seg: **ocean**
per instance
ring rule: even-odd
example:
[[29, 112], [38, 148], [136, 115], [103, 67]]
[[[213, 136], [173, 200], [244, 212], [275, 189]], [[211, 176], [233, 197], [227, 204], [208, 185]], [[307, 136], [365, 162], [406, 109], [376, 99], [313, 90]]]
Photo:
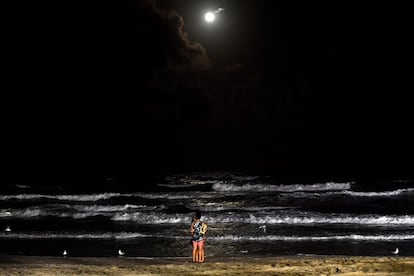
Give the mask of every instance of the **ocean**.
[[142, 191], [118, 191], [114, 189], [97, 193], [56, 193], [43, 188], [40, 194], [30, 187], [20, 186], [13, 192], [0, 194], [0, 254], [59, 256], [66, 250], [69, 256], [117, 256], [119, 248], [127, 257], [191, 257], [189, 226], [196, 210], [202, 211], [202, 218], [208, 225], [205, 247], [206, 256], [254, 256], [303, 255], [336, 255], [393, 256], [392, 252], [398, 247], [400, 256], [414, 256], [414, 182], [410, 180], [392, 180], [372, 182], [350, 181], [281, 184], [271, 177], [223, 173], [193, 173], [168, 176], [153, 185], [153, 189]]

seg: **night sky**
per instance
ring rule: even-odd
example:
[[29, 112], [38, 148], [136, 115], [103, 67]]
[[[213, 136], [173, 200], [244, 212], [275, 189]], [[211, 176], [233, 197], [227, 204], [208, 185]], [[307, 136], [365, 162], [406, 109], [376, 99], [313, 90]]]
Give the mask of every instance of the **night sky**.
[[[195, 171], [222, 170], [246, 171], [290, 177], [319, 177], [326, 178], [381, 177], [404, 178], [413, 176], [414, 138], [412, 134], [414, 111], [412, 103], [414, 48], [412, 11], [408, 5], [379, 1], [317, 1], [187, 0], [84, 0], [80, 1], [11, 1], [0, 4], [1, 90], [1, 174], [8, 177], [98, 175], [103, 176], [156, 174]], [[210, 25], [204, 21], [204, 12], [220, 8], [224, 9]]]

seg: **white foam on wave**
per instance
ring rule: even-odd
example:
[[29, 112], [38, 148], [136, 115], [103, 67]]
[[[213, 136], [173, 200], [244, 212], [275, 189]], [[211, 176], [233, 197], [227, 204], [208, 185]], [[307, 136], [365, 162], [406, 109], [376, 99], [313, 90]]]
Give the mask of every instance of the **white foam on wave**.
[[[241, 241], [283, 241], [290, 242], [313, 241], [383, 241], [403, 241], [414, 240], [414, 235], [406, 234], [401, 235], [397, 234], [383, 235], [372, 235], [350, 234], [348, 235], [322, 236], [300, 236], [268, 235], [254, 236], [226, 235], [220, 236], [210, 235], [208, 239], [216, 241], [230, 241], [234, 242]], [[0, 233], [0, 239], [85, 239], [108, 240], [112, 239], [119, 240], [123, 240], [154, 237], [164, 239], [185, 240], [189, 239], [187, 235], [174, 236], [168, 235], [146, 234], [135, 232], [114, 232], [92, 233], [46, 232], [40, 233]]]
[[306, 184], [278, 185], [251, 184], [238, 185], [232, 184], [223, 184], [219, 183], [213, 184], [213, 190], [223, 192], [233, 191], [240, 192], [240, 191], [247, 192], [300, 192], [307, 191], [311, 192], [318, 191], [348, 190], [351, 188], [352, 182], [339, 183], [335, 182], [326, 182], [328, 183]]
[[352, 234], [348, 235], [326, 236], [287, 236], [275, 235], [253, 236], [237, 236], [233, 235], [217, 236], [209, 236], [208, 240], [231, 241], [289, 241], [293, 242], [308, 241], [330, 241], [335, 240], [342, 241], [340, 240], [348, 241], [346, 240], [369, 241], [395, 241], [410, 240], [414, 240], [414, 235], [367, 235]]
[[172, 189], [187, 188], [197, 186], [200, 184], [196, 184], [188, 183], [186, 184], [157, 184], [157, 186], [161, 187], [172, 188]]
[[114, 215], [114, 213], [123, 213], [127, 212], [134, 213], [138, 210], [143, 211], [150, 211], [165, 208], [161, 206], [132, 205], [84, 205], [77, 205], [57, 204], [55, 205], [46, 205], [24, 209], [13, 209], [11, 212], [0, 210], [0, 217], [26, 218], [24, 219], [47, 217], [52, 217], [67, 218], [80, 219], [97, 216], [103, 216], [110, 217]]
[[[31, 218], [52, 217], [67, 218], [80, 219], [97, 216], [102, 215], [109, 216], [114, 213], [109, 212], [105, 213], [100, 211], [90, 212], [65, 212], [57, 210], [55, 211], [50, 209], [38, 208], [33, 208], [29, 209], [19, 209], [13, 210], [12, 216], [8, 217], [19, 218], [29, 219]], [[0, 217], [4, 217], [3, 212], [0, 212]]]
[[278, 210], [293, 209], [298, 207], [280, 206], [252, 206], [250, 207], [242, 206], [243, 202], [239, 203], [232, 205], [231, 204], [225, 205], [215, 205], [217, 206], [207, 204], [200, 207], [201, 206], [191, 205], [185, 205], [190, 209], [198, 209], [202, 211], [203, 212], [218, 212], [231, 210], [242, 211], [249, 211], [256, 212], [265, 211]]
[[0, 200], [24, 200], [47, 199], [51, 199], [65, 201], [95, 202], [96, 201], [109, 199], [115, 197], [135, 197], [133, 196], [149, 199], [182, 199], [205, 198], [212, 198], [221, 197], [224, 195], [218, 195], [217, 193], [211, 192], [207, 193], [199, 192], [177, 193], [172, 192], [170, 193], [132, 193], [128, 194], [114, 193], [90, 194], [72, 195], [57, 195], [35, 194], [29, 194], [7, 195], [0, 195]]
[[48, 199], [52, 199], [70, 201], [96, 201], [104, 199], [108, 199], [113, 197], [126, 196], [133, 196], [133, 194], [108, 193], [104, 193], [100, 194], [92, 194], [70, 195], [57, 195], [35, 194], [29, 194], [7, 195], [2, 195], [0, 196], [0, 200], [24, 200], [41, 199], [43, 198]]
[[223, 181], [213, 180], [187, 180], [185, 181], [173, 184], [158, 184], [156, 185], [160, 187], [175, 188], [186, 188], [199, 186], [212, 184], [223, 183]]
[[[236, 207], [232, 205], [226, 206], [219, 206], [206, 206], [206, 210], [201, 210], [208, 212], [203, 215], [203, 220], [216, 224], [225, 223], [256, 224], [284, 224], [295, 225], [330, 224], [383, 225], [414, 225], [414, 215], [391, 215], [369, 214], [358, 215], [337, 213], [332, 213], [326, 214], [314, 212], [304, 212], [296, 209], [276, 206], [258, 207], [260, 206], [242, 206]], [[107, 217], [115, 221], [125, 221], [143, 224], [185, 224], [191, 221], [191, 213], [165, 213], [163, 210], [168, 207], [162, 206], [128, 205], [79, 205], [59, 204], [55, 205], [51, 204], [23, 209], [6, 209], [0, 210], [0, 218], [7, 218], [11, 217], [15, 218], [34, 219], [45, 217], [49, 217], [81, 219], [99, 216]], [[250, 211], [256, 213], [244, 212], [225, 212], [233, 208]]]
[[181, 224], [185, 223], [187, 224], [191, 222], [191, 215], [187, 214], [168, 214], [154, 213], [150, 214], [146, 213], [137, 212], [135, 213], [129, 213], [117, 214], [111, 217], [112, 220], [117, 221], [130, 221], [142, 224]]
[[[403, 216], [369, 215], [355, 216], [343, 214], [334, 214], [326, 215], [313, 213], [309, 214], [304, 214], [299, 213], [295, 214], [261, 215], [221, 214], [212, 215], [210, 214], [203, 216], [203, 220], [211, 224], [233, 223], [248, 224], [277, 224], [300, 225], [331, 224], [369, 225], [414, 225], [414, 216], [407, 215]], [[189, 214], [183, 214], [147, 213], [135, 212], [137, 213], [130, 213], [116, 214], [110, 218], [116, 221], [128, 221], [143, 224], [174, 224], [189, 223], [190, 219]]]
[[346, 191], [342, 191], [341, 194], [350, 195], [350, 196], [359, 197], [382, 197], [397, 196], [406, 193], [414, 192], [414, 188], [408, 188], [404, 189], [399, 189], [391, 191], [375, 192], [364, 192]]
[[140, 197], [148, 199], [173, 199], [171, 200], [178, 199], [188, 199], [195, 198], [195, 195], [188, 194], [182, 193], [139, 193], [141, 194], [136, 194]]
[[332, 214], [326, 215], [308, 214], [306, 215], [302, 214], [294, 215], [283, 214], [279, 215], [251, 215], [247, 217], [237, 216], [215, 217], [208, 218], [209, 221], [216, 223], [240, 223], [263, 224], [291, 224], [295, 225], [330, 224], [346, 224], [369, 225], [414, 225], [414, 216], [407, 215], [401, 216], [373, 215], [354, 216], [343, 214]]
[[170, 176], [165, 179], [167, 183], [161, 183], [156, 185], [160, 187], [175, 188], [183, 188], [194, 187], [198, 186], [209, 185], [217, 183], [223, 183], [223, 182], [220, 178], [224, 177], [223, 176], [223, 175], [217, 177], [211, 176], [206, 176], [208, 177], [201, 175], [196, 174], [198, 175], [180, 175]]
[[114, 233], [110, 232], [102, 233], [65, 233], [48, 232], [44, 233], [0, 233], [0, 238], [3, 239], [121, 239], [119, 240], [126, 239], [130, 239], [148, 237], [150, 236], [141, 233], [131, 232], [122, 232]]
[[193, 199], [201, 199], [218, 198], [225, 197], [225, 195], [213, 192], [179, 192], [181, 193], [175, 192], [171, 192], [169, 193], [137, 193], [136, 196], [138, 196], [142, 198], [151, 199], [163, 199], [174, 200]]
[[[292, 242], [315, 241], [383, 241], [387, 242], [396, 241], [407, 241], [414, 240], [414, 235], [399, 235], [395, 234], [387, 235], [371, 235], [351, 234], [349, 235], [321, 236], [293, 236], [273, 235], [251, 236], [226, 235], [222, 236], [218, 236], [210, 235], [208, 239], [215, 241], [229, 241], [233, 242], [242, 241], [279, 241]], [[180, 240], [187, 240], [188, 236], [149, 235], [136, 232], [121, 232], [115, 233], [111, 232], [99, 233], [59, 233], [55, 232], [37, 233], [0, 233], [0, 239], [62, 239], [109, 240], [113, 239], [118, 240], [123, 240], [153, 237]]]
[[65, 205], [65, 207], [69, 208], [73, 208], [78, 211], [87, 212], [118, 212], [130, 210], [134, 210], [139, 209], [139, 210], [146, 209], [153, 209], [157, 208], [153, 206], [151, 207], [144, 205], [134, 205], [127, 204], [123, 205], [71, 205]]
[[[300, 225], [325, 224], [374, 225], [414, 225], [414, 216], [408, 215], [397, 216], [389, 215], [365, 215], [331, 214], [305, 213], [294, 211], [281, 209], [277, 214], [247, 214], [243, 213], [235, 214], [208, 214], [202, 217], [204, 220], [214, 224], [229, 223], [252, 224], [277, 224]], [[48, 210], [36, 208], [38, 209], [29, 209], [13, 210], [13, 218], [28, 218], [53, 217], [81, 219], [97, 216], [104, 216], [116, 221], [121, 221], [132, 222], [142, 224], [186, 224], [190, 222], [191, 218], [191, 214], [171, 214], [167, 213], [146, 211], [135, 209], [120, 211], [110, 211], [112, 210], [100, 211], [66, 212], [59, 210]]]

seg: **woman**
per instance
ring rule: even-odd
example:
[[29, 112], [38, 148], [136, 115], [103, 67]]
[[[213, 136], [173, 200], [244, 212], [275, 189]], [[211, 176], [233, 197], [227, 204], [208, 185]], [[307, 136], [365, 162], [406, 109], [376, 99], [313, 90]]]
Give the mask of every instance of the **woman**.
[[207, 225], [199, 219], [201, 219], [201, 212], [197, 211], [194, 218], [193, 219], [192, 224], [191, 222], [190, 232], [192, 236], [192, 243], [193, 247], [192, 256], [193, 262], [201, 263], [204, 262], [204, 248], [205, 234], [207, 229]]

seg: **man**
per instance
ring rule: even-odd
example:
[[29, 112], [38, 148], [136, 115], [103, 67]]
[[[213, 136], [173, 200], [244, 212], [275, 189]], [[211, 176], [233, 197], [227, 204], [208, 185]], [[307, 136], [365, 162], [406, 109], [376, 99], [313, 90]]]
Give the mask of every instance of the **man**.
[[190, 232], [192, 236], [192, 243], [193, 247], [192, 256], [193, 262], [201, 263], [204, 262], [204, 243], [206, 235], [207, 227], [205, 223], [200, 220], [201, 218], [201, 212], [197, 211], [194, 218], [193, 219], [192, 224], [191, 222]]

